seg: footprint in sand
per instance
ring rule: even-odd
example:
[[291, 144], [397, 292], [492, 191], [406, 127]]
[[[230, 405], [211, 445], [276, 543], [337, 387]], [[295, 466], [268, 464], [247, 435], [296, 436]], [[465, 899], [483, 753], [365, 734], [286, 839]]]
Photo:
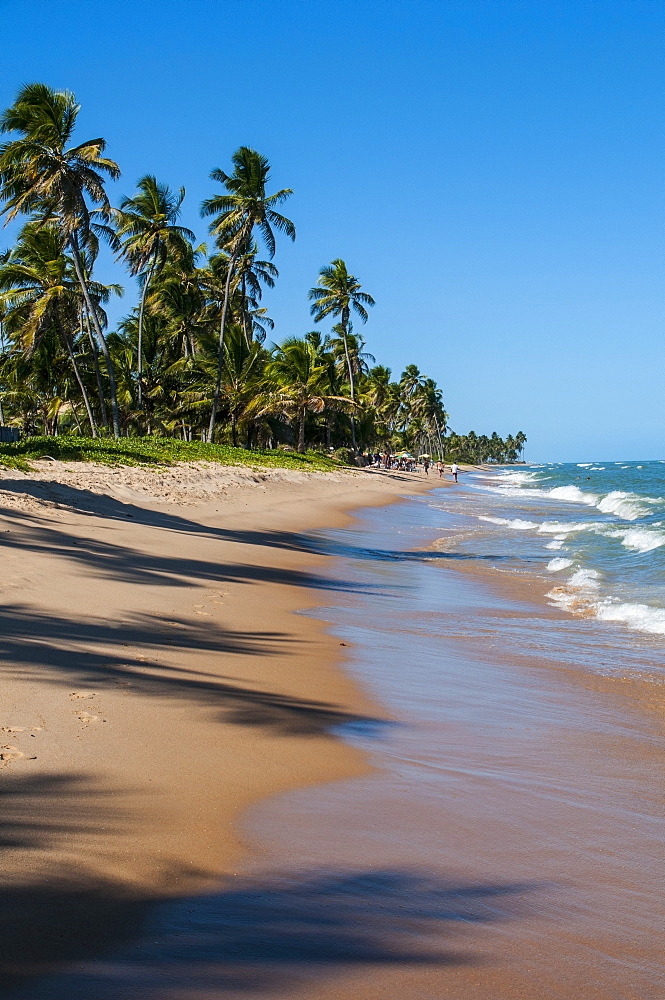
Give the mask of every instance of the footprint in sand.
[[25, 727], [14, 727], [6, 726], [2, 727], [1, 731], [9, 734], [25, 732]]
[[99, 720], [99, 716], [83, 711], [76, 713], [79, 720], [84, 723], [88, 724]]
[[22, 758], [25, 755], [15, 747], [7, 745], [0, 747], [0, 761], [8, 762]]
[[77, 691], [69, 693], [72, 700], [81, 699], [91, 699], [95, 697], [95, 692], [89, 691]]

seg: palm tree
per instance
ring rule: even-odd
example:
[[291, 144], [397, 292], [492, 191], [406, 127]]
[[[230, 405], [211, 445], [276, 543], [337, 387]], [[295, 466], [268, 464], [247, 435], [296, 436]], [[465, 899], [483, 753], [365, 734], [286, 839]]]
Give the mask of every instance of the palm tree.
[[523, 431], [519, 431], [515, 436], [515, 443], [522, 460], [523, 460], [524, 445], [526, 444], [527, 438]]
[[[93, 233], [102, 232], [110, 238], [110, 231], [95, 220], [109, 221], [111, 209], [104, 187], [104, 174], [114, 179], [120, 175], [118, 164], [102, 155], [106, 145], [103, 138], [94, 138], [69, 148], [80, 107], [72, 93], [54, 90], [44, 84], [32, 83], [20, 89], [14, 104], [0, 117], [0, 132], [17, 133], [21, 137], [0, 146], [0, 196], [5, 202], [4, 211], [9, 222], [19, 214], [37, 213], [42, 220], [55, 220], [71, 252], [74, 268], [99, 342], [106, 360], [111, 393], [114, 434], [119, 437], [120, 428], [113, 366], [99, 318], [92, 299], [84, 269], [83, 249]], [[89, 208], [88, 199], [95, 208]]]
[[310, 342], [296, 338], [289, 338], [276, 348], [266, 366], [264, 384], [267, 398], [261, 409], [261, 413], [281, 412], [296, 418], [298, 427], [297, 450], [302, 454], [305, 450], [305, 420], [308, 412], [320, 413], [331, 403], [350, 403], [350, 399], [331, 393], [328, 366], [321, 361], [316, 349]]
[[272, 195], [266, 195], [270, 167], [267, 158], [250, 148], [243, 146], [232, 157], [234, 169], [230, 176], [220, 169], [212, 170], [211, 179], [224, 185], [227, 191], [204, 201], [201, 210], [203, 216], [215, 216], [209, 229], [229, 258], [221, 312], [218, 359], [218, 371], [208, 431], [208, 440], [212, 442], [219, 402], [224, 356], [224, 336], [232, 281], [239, 256], [250, 251], [256, 230], [272, 258], [275, 252], [274, 229], [295, 240], [295, 228], [292, 222], [277, 212], [274, 206], [281, 205], [292, 193], [291, 189], [283, 189]]
[[195, 239], [194, 232], [177, 224], [186, 191], [182, 186], [176, 196], [167, 185], [159, 183], [153, 175], [146, 175], [138, 181], [136, 194], [131, 198], [124, 197], [119, 208], [115, 213], [117, 235], [120, 240], [120, 255], [128, 261], [131, 274], [140, 277], [142, 288], [138, 317], [137, 373], [139, 412], [143, 407], [143, 388], [142, 381], [143, 359], [143, 324], [146, 299], [152, 280], [164, 267], [168, 260], [182, 255]]
[[[5, 344], [4, 321], [6, 314], [6, 308], [2, 302], [0, 302], [0, 358], [4, 355], [5, 349]], [[4, 265], [7, 261], [9, 259], [10, 251], [6, 251], [0, 255], [0, 266]], [[4, 425], [4, 415], [2, 403], [2, 399], [0, 396], [0, 426]]]
[[66, 350], [82, 395], [93, 437], [97, 437], [97, 426], [84, 382], [73, 351], [71, 332], [76, 328], [80, 309], [78, 286], [71, 270], [71, 261], [65, 256], [62, 235], [53, 225], [44, 226], [32, 221], [25, 226], [14, 249], [6, 263], [0, 267], [0, 301], [6, 311], [5, 315], [8, 331], [14, 329], [24, 355], [31, 358], [50, 329], [56, 331]]
[[257, 260], [258, 247], [255, 242], [247, 252], [238, 257], [236, 264], [236, 280], [239, 286], [240, 298], [240, 309], [244, 334], [248, 345], [256, 332], [265, 336], [262, 325], [272, 326], [272, 322], [267, 316], [255, 314], [264, 314], [265, 310], [259, 309], [259, 303], [262, 297], [263, 285], [269, 288], [273, 288], [279, 273], [276, 267], [269, 261]]
[[[323, 267], [319, 273], [318, 286], [311, 289], [308, 296], [313, 302], [310, 310], [317, 323], [329, 315], [340, 316], [340, 328], [345, 350], [350, 386], [351, 400], [355, 403], [355, 385], [353, 371], [348, 346], [348, 340], [351, 310], [359, 316], [363, 323], [367, 321], [368, 315], [366, 307], [375, 305], [374, 299], [367, 293], [361, 291], [361, 286], [355, 277], [348, 272], [345, 262], [338, 257], [329, 265]], [[356, 451], [355, 426], [352, 414], [351, 418], [352, 436], [352, 448]]]
[[229, 329], [225, 342], [225, 358], [223, 374], [223, 384], [230, 415], [232, 443], [234, 447], [238, 447], [238, 423], [246, 415], [257, 409], [256, 402], [260, 397], [267, 351], [256, 341], [247, 342], [244, 331], [239, 325], [233, 325]]
[[385, 445], [393, 433], [401, 405], [401, 395], [398, 383], [391, 382], [391, 369], [384, 366], [380, 365], [371, 368], [364, 383], [364, 392], [368, 402], [374, 412], [374, 418], [377, 432], [380, 440]]

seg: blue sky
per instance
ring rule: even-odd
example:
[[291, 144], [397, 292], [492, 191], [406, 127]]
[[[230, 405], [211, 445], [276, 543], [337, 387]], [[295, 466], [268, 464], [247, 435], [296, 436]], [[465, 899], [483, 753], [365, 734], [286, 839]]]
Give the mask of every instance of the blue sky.
[[[0, 29], [5, 42], [0, 72], [0, 105], [7, 106], [22, 83], [38, 80], [75, 92], [81, 104], [80, 138], [103, 135], [124, 174], [110, 195], [132, 194], [136, 180], [145, 172], [188, 190], [183, 220], [203, 241], [207, 234], [197, 208], [215, 188], [208, 175], [213, 167], [229, 168], [231, 153], [242, 144], [256, 147], [272, 161], [274, 187], [295, 189], [284, 210], [297, 225], [297, 242], [278, 245], [279, 283], [263, 300], [276, 322], [276, 338], [311, 330], [307, 292], [322, 265], [341, 255], [377, 303], [364, 330], [368, 348], [397, 374], [411, 361], [442, 384], [453, 429], [527, 433], [530, 461], [665, 457], [663, 415], [665, 159], [664, 82], [665, 6], [658, 2], [495, 0], [107, 0], [0, 0]], [[134, 301], [136, 289], [109, 260], [100, 278], [124, 282], [128, 289], [116, 317]]]

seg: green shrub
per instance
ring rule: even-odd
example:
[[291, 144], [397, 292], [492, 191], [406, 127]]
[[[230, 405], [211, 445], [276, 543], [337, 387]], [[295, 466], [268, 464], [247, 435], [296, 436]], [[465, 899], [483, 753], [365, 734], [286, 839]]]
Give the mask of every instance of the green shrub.
[[16, 444], [0, 444], [0, 466], [26, 471], [30, 469], [29, 461], [46, 457], [69, 462], [91, 462], [109, 466], [126, 466], [149, 465], [155, 467], [172, 465], [177, 462], [205, 461], [234, 466], [267, 467], [324, 471], [340, 467], [340, 462], [335, 457], [312, 451], [302, 454], [275, 449], [251, 450], [197, 441], [187, 442], [176, 439], [153, 437], [112, 439], [108, 438], [90, 438], [65, 435], [58, 437], [28, 437]]
[[347, 465], [355, 465], [355, 457], [353, 451], [350, 449], [345, 447], [341, 447], [332, 452], [332, 457], [338, 462]]

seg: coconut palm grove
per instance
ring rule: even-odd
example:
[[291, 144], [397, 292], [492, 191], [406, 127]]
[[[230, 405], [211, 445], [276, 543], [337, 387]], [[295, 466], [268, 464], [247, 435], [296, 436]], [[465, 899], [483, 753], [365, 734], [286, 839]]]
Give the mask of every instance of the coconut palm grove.
[[[192, 443], [191, 457], [203, 457], [206, 445], [230, 446], [265, 455], [270, 450], [325, 453], [347, 462], [364, 452], [409, 452], [465, 461], [516, 462], [527, 438], [520, 432], [503, 440], [496, 434], [456, 434], [450, 429], [441, 387], [410, 363], [397, 378], [369, 351], [362, 333], [375, 301], [340, 256], [323, 266], [302, 295], [310, 297], [313, 330], [276, 336], [263, 296], [280, 277], [274, 261], [282, 247], [297, 237], [294, 224], [285, 213], [291, 189], [272, 190], [268, 158], [243, 145], [230, 158], [231, 167], [212, 169], [210, 195], [199, 208], [208, 225], [208, 241], [199, 243], [195, 233], [179, 224], [185, 189], [173, 190], [150, 173], [137, 180], [135, 193], [112, 206], [104, 182], [120, 177], [121, 167], [107, 155], [104, 138], [79, 136], [76, 131], [79, 106], [73, 94], [36, 83], [24, 86], [0, 119], [0, 194], [4, 218], [17, 232], [15, 243], [0, 256], [0, 424], [19, 429], [24, 438], [47, 435], [61, 442], [100, 438], [116, 445], [124, 438], [178, 443], [178, 457], [184, 457], [183, 444]], [[104, 307], [124, 288], [99, 282], [95, 268], [104, 243], [124, 265], [137, 302], [112, 331]]]

